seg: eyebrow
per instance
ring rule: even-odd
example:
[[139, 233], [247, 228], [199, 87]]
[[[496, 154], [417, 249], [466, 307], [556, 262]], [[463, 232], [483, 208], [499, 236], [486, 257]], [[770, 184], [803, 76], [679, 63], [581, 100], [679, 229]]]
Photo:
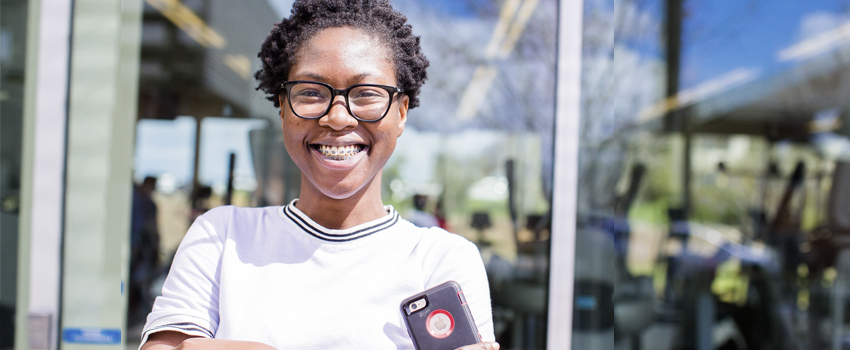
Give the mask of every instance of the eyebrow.
[[[304, 77], [320, 82], [327, 82], [328, 78], [320, 74], [312, 72], [302, 72], [296, 75], [300, 78]], [[355, 82], [359, 82], [369, 77], [373, 76], [373, 74], [367, 73], [361, 73], [354, 76], [352, 80]], [[296, 79], [299, 80], [304, 80], [302, 79]]]

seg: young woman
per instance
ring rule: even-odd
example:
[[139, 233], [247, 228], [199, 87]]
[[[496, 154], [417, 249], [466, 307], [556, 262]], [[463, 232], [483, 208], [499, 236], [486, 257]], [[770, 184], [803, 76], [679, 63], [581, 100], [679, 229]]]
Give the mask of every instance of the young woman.
[[405, 127], [409, 109], [418, 106], [418, 94], [429, 64], [404, 16], [393, 10], [387, 1], [296, 0], [290, 17], [276, 24], [261, 47], [262, 68], [256, 75], [260, 87], [279, 108], [286, 150], [303, 173], [299, 199], [283, 207], [250, 208], [218, 207], [197, 218], [181, 244], [169, 275], [143, 330], [142, 349], [387, 349], [412, 348], [398, 305], [404, 298], [452, 279], [461, 285], [484, 342], [463, 349], [499, 349], [494, 340], [488, 285], [483, 263], [475, 246], [461, 237], [437, 228], [419, 228], [405, 220], [390, 206], [384, 206], [381, 199], [381, 173]]

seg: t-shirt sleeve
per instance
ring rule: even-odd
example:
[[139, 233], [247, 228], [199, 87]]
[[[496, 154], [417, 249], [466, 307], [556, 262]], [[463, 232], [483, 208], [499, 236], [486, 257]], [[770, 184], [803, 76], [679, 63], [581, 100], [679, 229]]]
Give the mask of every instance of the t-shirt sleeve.
[[426, 285], [426, 289], [433, 287], [450, 280], [457, 282], [461, 286], [479, 332], [483, 341], [495, 341], [489, 286], [485, 268], [480, 254], [476, 246], [464, 238], [452, 235], [454, 237], [449, 237], [452, 243], [436, 267]]
[[223, 225], [215, 225], [210, 218], [211, 212], [198, 218], [189, 228], [176, 253], [169, 273], [164, 283], [161, 296], [157, 297], [142, 332], [142, 346], [151, 334], [162, 331], [175, 331], [189, 335], [210, 338], [214, 338], [219, 322], [219, 293], [220, 265], [224, 239], [223, 234], [216, 227], [227, 227]]

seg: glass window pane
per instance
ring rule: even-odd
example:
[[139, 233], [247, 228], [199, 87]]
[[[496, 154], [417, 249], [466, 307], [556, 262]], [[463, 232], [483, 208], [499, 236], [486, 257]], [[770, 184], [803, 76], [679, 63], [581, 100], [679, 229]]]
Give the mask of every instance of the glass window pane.
[[[255, 87], [253, 73], [261, 66], [257, 56], [260, 43], [274, 23], [280, 19], [274, 3], [262, 0], [244, 1], [145, 1], [140, 54], [139, 101], [134, 177], [135, 182], [131, 258], [131, 279], [129, 283], [128, 338], [131, 347], [140, 340], [139, 335], [154, 298], [159, 294], [172, 257], [193, 219], [213, 206], [228, 204], [244, 206], [268, 203], [259, 200], [256, 195], [258, 177], [266, 172], [255, 172], [256, 139], [279, 127], [277, 110]], [[235, 154], [234, 177], [230, 182], [230, 153]], [[234, 190], [228, 195], [228, 186], [231, 182]]]
[[[847, 342], [845, 281], [850, 275], [844, 254], [848, 223], [846, 206], [850, 193], [846, 179], [850, 157], [849, 106], [847, 100], [850, 65], [846, 32], [850, 25], [846, 1], [775, 2], [771, 1], [722, 2], [667, 0], [621, 0], [616, 5], [585, 0], [582, 137], [580, 151], [577, 257], [574, 346], [590, 342], [595, 330], [615, 331], [616, 349], [841, 349]], [[592, 307], [610, 283], [617, 286], [613, 293], [613, 321], [601, 315], [608, 311]]]
[[475, 242], [482, 253], [490, 280], [496, 337], [504, 349], [533, 349], [545, 347], [553, 148], [555, 43], [557, 3], [553, 1], [465, 1], [428, 1], [400, 2], [395, 5], [408, 15], [415, 29], [422, 37], [422, 45], [431, 63], [429, 78], [422, 91], [421, 107], [411, 111], [407, 127], [383, 175], [385, 203], [391, 203], [409, 220], [422, 220], [423, 212], [435, 216], [438, 224]]

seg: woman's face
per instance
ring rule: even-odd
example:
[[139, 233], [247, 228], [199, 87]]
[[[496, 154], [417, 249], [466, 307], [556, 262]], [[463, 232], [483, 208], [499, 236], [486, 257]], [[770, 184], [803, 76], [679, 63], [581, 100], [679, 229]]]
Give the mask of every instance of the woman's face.
[[[282, 128], [286, 150], [308, 181], [301, 186], [309, 186], [328, 197], [335, 199], [345, 199], [362, 190], [377, 177], [394, 150], [397, 138], [402, 134], [406, 120], [408, 97], [398, 93], [385, 117], [378, 122], [361, 122], [349, 115], [343, 96], [337, 96], [332, 102], [330, 112], [318, 119], [307, 120], [294, 115], [285, 97], [282, 93], [280, 97]], [[345, 89], [354, 84], [376, 84], [396, 86], [395, 70], [387, 46], [360, 30], [349, 27], [323, 29], [318, 33], [299, 50], [288, 77], [288, 81], [299, 80], [316, 81], [329, 84], [337, 89]], [[324, 155], [320, 150], [355, 152], [345, 160], [337, 160]]]

